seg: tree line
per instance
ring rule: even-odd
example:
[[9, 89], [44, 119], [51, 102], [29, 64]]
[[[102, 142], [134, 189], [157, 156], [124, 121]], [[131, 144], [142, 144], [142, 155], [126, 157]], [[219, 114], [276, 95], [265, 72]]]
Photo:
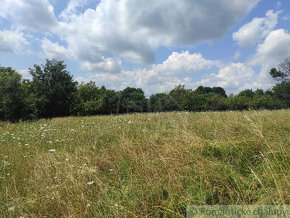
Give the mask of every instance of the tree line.
[[274, 68], [269, 72], [273, 79], [277, 81], [276, 85], [270, 89], [266, 91], [259, 89], [255, 91], [249, 89], [242, 91], [238, 94], [228, 96], [223, 88], [219, 87], [207, 87], [199, 86], [196, 90], [186, 89], [182, 84], [176, 87], [168, 93], [158, 93], [146, 98], [142, 89], [129, 87], [121, 91], [107, 89], [103, 86], [99, 87], [93, 82], [83, 83], [79, 84], [73, 80], [72, 75], [66, 70], [66, 66], [63, 61], [51, 60], [46, 60], [45, 65], [35, 65], [28, 70], [32, 77], [32, 80], [22, 79], [20, 74], [10, 67], [0, 67], [0, 120], [14, 122], [44, 118], [48, 119], [53, 117], [76, 116], [83, 116], [115, 114], [151, 112], [188, 111], [215, 111], [236, 110], [281, 109], [290, 107], [290, 83], [289, 79], [290, 71], [290, 57], [280, 64], [278, 69]]

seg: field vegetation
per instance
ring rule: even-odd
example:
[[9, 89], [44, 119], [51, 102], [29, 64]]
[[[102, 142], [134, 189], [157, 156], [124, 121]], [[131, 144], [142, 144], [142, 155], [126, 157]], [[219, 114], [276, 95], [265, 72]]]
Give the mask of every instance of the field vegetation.
[[35, 122], [22, 122], [15, 124], [4, 122], [0, 123], [0, 217], [180, 217], [185, 216], [187, 205], [221, 204], [256, 205], [265, 204], [272, 205], [289, 204], [290, 146], [290, 110], [285, 110], [273, 111], [213, 112], [179, 112], [138, 114], [109, 116], [53, 118], [49, 120], [42, 119]]

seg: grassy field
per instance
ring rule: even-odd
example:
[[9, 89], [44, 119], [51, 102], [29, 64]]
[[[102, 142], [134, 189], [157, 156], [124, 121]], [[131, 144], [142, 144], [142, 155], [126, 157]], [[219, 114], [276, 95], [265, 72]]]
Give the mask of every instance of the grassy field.
[[177, 217], [186, 215], [186, 205], [221, 204], [257, 205], [264, 204], [289, 204], [290, 146], [290, 110], [273, 111], [224, 112], [139, 114], [116, 116], [82, 117], [61, 118], [14, 124], [0, 123], [0, 217], [94, 217], [163, 217]]

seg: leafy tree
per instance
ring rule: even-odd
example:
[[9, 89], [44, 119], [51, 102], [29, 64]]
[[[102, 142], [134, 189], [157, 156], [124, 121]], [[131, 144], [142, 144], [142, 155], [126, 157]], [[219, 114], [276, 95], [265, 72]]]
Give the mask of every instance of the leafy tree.
[[37, 117], [37, 104], [36, 106], [37, 99], [32, 87], [32, 82], [26, 79], [22, 82], [21, 86], [22, 90], [23, 111], [22, 119], [25, 120], [29, 120], [36, 119]]
[[101, 111], [101, 107], [98, 102], [100, 98], [101, 92], [94, 82], [90, 82], [86, 84], [81, 84], [79, 85], [75, 96], [74, 109], [74, 114], [79, 115], [85, 116], [90, 115], [95, 115], [100, 113]]
[[76, 91], [76, 87], [77, 83], [72, 80], [72, 76], [70, 74], [66, 69], [66, 66], [63, 61], [50, 60], [46, 60], [46, 64], [41, 66], [37, 65], [34, 65], [34, 69], [29, 69], [33, 79], [32, 83], [33, 91], [36, 95], [37, 101], [38, 116], [48, 118], [63, 116], [67, 116], [71, 114], [72, 105], [74, 94]]
[[215, 93], [223, 97], [227, 98], [227, 97], [226, 93], [224, 89], [220, 87], [213, 87], [212, 89], [214, 93]]
[[212, 111], [220, 111], [225, 110], [227, 109], [226, 98], [218, 94], [214, 93], [207, 93], [209, 94], [205, 94], [205, 97], [204, 108], [207, 112], [208, 110]]
[[117, 114], [119, 111], [119, 106], [120, 94], [113, 90], [106, 90], [106, 91], [103, 96], [102, 100], [103, 104], [102, 111], [103, 114]]
[[20, 120], [22, 118], [23, 114], [23, 108], [24, 104], [23, 99], [23, 94], [21, 84], [21, 75], [11, 68], [0, 67], [0, 119], [3, 120], [7, 120], [12, 122], [16, 122]]
[[290, 107], [290, 82], [286, 82], [278, 84], [273, 88], [273, 90], [274, 96], [282, 102], [289, 107]]
[[238, 95], [238, 97], [253, 98], [255, 96], [255, 92], [250, 89], [245, 89], [247, 90], [241, 91]]
[[227, 108], [230, 110], [248, 110], [249, 108], [250, 102], [250, 98], [246, 96], [242, 95], [234, 96], [235, 95], [230, 95], [227, 99], [226, 104], [227, 102]]
[[151, 95], [149, 100], [150, 104], [150, 111], [153, 112], [159, 112], [168, 111], [169, 109], [168, 105], [169, 101], [169, 97], [168, 94], [162, 93], [157, 93], [159, 94]]
[[120, 92], [120, 113], [124, 113], [141, 112], [145, 112], [147, 109], [147, 103], [143, 90], [139, 88], [135, 88], [127, 87], [127, 88]]
[[186, 97], [189, 90], [186, 90], [184, 85], [179, 85], [174, 88], [174, 89], [169, 92], [168, 98], [168, 102], [167, 106], [170, 111], [180, 111], [184, 110], [184, 101]]
[[279, 82], [279, 83], [274, 86], [273, 89], [273, 95], [286, 105], [289, 107], [290, 105], [290, 57], [288, 57], [279, 65], [279, 69], [278, 70], [275, 68], [271, 69], [270, 74], [272, 77], [274, 79]]
[[196, 93], [201, 94], [215, 93], [224, 97], [227, 97], [226, 93], [224, 89], [220, 87], [216, 87], [210, 88], [212, 87], [207, 87], [199, 86], [195, 91]]
[[280, 64], [278, 70], [276, 68], [272, 68], [270, 72], [270, 74], [272, 77], [274, 79], [279, 82], [289, 82], [290, 80], [290, 57], [288, 57]]
[[186, 98], [184, 100], [184, 108], [189, 111], [203, 111], [205, 110], [205, 106], [206, 96], [203, 94], [198, 94], [195, 92], [188, 92]]

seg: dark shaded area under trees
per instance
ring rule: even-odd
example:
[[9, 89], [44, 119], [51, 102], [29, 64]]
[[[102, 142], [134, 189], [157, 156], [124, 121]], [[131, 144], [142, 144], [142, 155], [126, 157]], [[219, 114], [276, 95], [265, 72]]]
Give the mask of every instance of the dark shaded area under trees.
[[289, 79], [290, 71], [290, 57], [280, 64], [278, 69], [274, 68], [269, 72], [273, 79], [277, 82], [275, 86], [266, 91], [259, 89], [255, 91], [249, 90], [245, 90], [236, 95], [227, 96], [225, 90], [220, 87], [205, 87], [201, 86], [194, 90], [188, 89], [181, 85], [176, 87], [168, 93], [158, 93], [146, 98], [142, 89], [129, 87], [121, 91], [109, 90], [103, 86], [99, 88], [94, 82], [78, 84], [73, 79], [71, 74], [66, 70], [66, 66], [63, 61], [47, 60], [45, 65], [35, 65], [29, 71], [32, 76], [32, 80], [22, 79], [19, 73], [9, 67], [0, 67], [0, 120], [14, 122], [44, 118], [48, 118], [69, 116], [82, 116], [150, 112], [185, 111], [213, 111], [236, 110], [281, 109], [290, 107], [290, 83]]

